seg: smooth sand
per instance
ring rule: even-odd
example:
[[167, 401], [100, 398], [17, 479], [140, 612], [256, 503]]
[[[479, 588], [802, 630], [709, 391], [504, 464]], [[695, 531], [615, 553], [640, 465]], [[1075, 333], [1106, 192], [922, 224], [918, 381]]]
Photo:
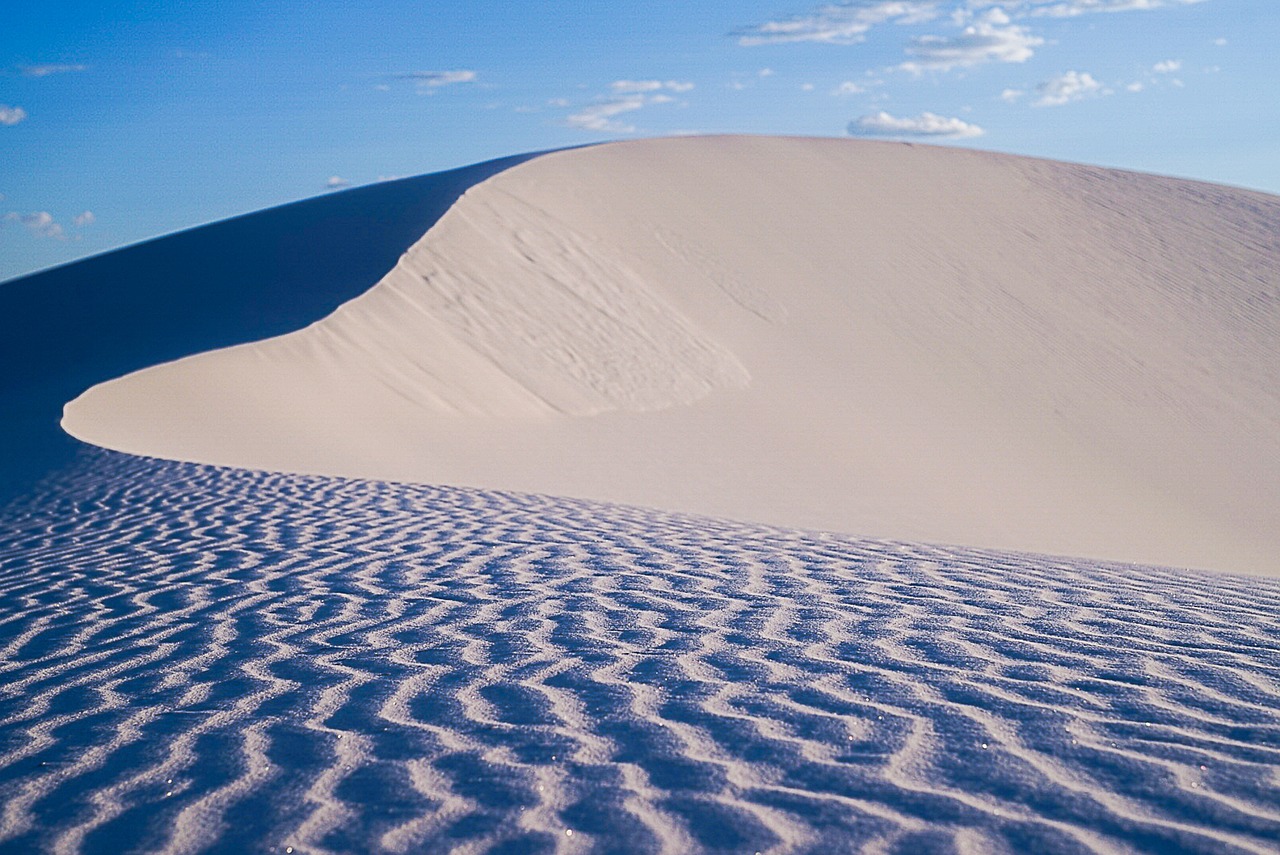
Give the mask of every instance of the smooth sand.
[[963, 150], [858, 141], [760, 138], [687, 138], [630, 142], [542, 155], [469, 190], [373, 290], [299, 333], [163, 364], [95, 387], [67, 406], [63, 427], [85, 441], [132, 453], [244, 467], [464, 485], [606, 499], [799, 527], [1255, 573], [1280, 574], [1280, 198], [1254, 192], [1124, 172]]

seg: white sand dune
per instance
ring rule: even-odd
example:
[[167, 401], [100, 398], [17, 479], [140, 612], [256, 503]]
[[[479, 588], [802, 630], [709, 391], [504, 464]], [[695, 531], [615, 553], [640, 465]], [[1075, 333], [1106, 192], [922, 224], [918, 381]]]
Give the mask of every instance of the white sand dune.
[[695, 138], [621, 143], [543, 155], [471, 188], [373, 290], [299, 333], [154, 367], [90, 389], [66, 408], [65, 429], [106, 448], [196, 462], [592, 497], [791, 526], [1265, 574], [1280, 571], [1280, 197], [1180, 180], [964, 150], [854, 141], [759, 138]]
[[[1280, 814], [1280, 580], [924, 543], [928, 539], [1007, 544], [1276, 574], [1278, 198], [1186, 182], [971, 152], [835, 141], [711, 138], [631, 143], [546, 155], [499, 173], [439, 211], [494, 164], [251, 215], [0, 287], [8, 359], [0, 359], [0, 430], [45, 449], [64, 390], [214, 342], [250, 341], [249, 305], [271, 329], [307, 313], [287, 298], [305, 280], [310, 308], [374, 282], [369, 259], [395, 258], [407, 220], [436, 223], [377, 286], [301, 332], [166, 363], [92, 388], [66, 408], [65, 423], [78, 437], [128, 451], [270, 469], [361, 474], [361, 480], [150, 459], [74, 444], [78, 456], [34, 455], [43, 480], [10, 496], [0, 478], [0, 852], [889, 852], [1275, 852]], [[293, 222], [330, 236], [354, 222], [379, 252], [300, 257]], [[247, 277], [224, 290], [206, 266], [175, 296], [172, 275], [195, 252]], [[741, 522], [727, 516], [899, 535], [891, 540]], [[598, 501], [600, 497], [721, 512], [721, 519]], [[501, 490], [395, 483], [366, 476], [501, 486]], [[168, 308], [143, 317], [149, 294]], [[256, 280], [255, 260], [280, 258]]]

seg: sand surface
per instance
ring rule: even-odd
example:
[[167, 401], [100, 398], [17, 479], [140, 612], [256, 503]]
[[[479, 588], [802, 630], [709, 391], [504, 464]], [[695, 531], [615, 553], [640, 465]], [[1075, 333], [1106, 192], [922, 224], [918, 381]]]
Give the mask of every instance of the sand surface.
[[233, 470], [134, 458], [93, 449], [74, 467], [0, 514], [0, 850], [11, 852], [633, 852], [1269, 853], [1280, 833], [1280, 581], [823, 535], [552, 497]]
[[82, 440], [133, 453], [254, 468], [496, 488], [613, 500], [791, 526], [1263, 574], [1280, 574], [1280, 198], [1242, 190], [1096, 168], [954, 149], [843, 140], [699, 138], [621, 143], [538, 156], [472, 187], [372, 290], [298, 333], [161, 365], [94, 387], [67, 406], [63, 426]]
[[[0, 852], [479, 852], [1274, 853], [1280, 824], [1280, 580], [927, 543], [927, 537], [1275, 572], [1277, 198], [1205, 185], [985, 154], [839, 141], [711, 139], [630, 143], [473, 167], [255, 213], [0, 286], [0, 650]], [[56, 412], [75, 390], [121, 374], [68, 405], [64, 422], [78, 437], [140, 453], [397, 480], [261, 471], [135, 456], [79, 443], [58, 431]], [[295, 333], [169, 361], [293, 328], [300, 315], [319, 322]], [[716, 517], [602, 501], [601, 497], [723, 513]], [[754, 523], [749, 518], [850, 530], [841, 534]]]

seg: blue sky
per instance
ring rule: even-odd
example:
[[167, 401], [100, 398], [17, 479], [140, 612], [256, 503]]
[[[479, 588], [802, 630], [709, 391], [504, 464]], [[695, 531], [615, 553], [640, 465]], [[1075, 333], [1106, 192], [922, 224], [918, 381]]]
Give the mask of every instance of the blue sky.
[[960, 145], [1199, 178], [1280, 193], [1280, 2], [1269, 0], [877, 0], [827, 4], [793, 0], [682, 3], [343, 2], [97, 2], [11, 4], [0, 32], [0, 280], [178, 229], [355, 184], [430, 172], [508, 154], [635, 136], [723, 132], [895, 138]]

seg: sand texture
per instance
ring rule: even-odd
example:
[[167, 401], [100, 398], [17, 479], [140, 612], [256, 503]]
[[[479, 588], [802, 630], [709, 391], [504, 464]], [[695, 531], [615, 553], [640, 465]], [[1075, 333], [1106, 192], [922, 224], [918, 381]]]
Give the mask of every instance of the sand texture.
[[612, 505], [507, 493], [258, 473], [133, 458], [95, 449], [0, 517], [0, 852], [462, 852], [1274, 852], [1280, 826], [1280, 582], [800, 532]]
[[1193, 182], [956, 149], [844, 140], [700, 138], [627, 142], [543, 155], [501, 172], [468, 190], [371, 290], [297, 333], [159, 365], [89, 389], [67, 407], [63, 425], [80, 439], [121, 451], [224, 465], [567, 495], [873, 536], [1086, 556], [1268, 575], [1280, 574], [1280, 197]]
[[1276, 853], [1280, 822], [1280, 199], [1243, 190], [985, 153], [839, 140], [716, 138], [642, 141], [522, 157], [351, 191], [194, 229], [0, 286], [0, 853], [887, 853]]

